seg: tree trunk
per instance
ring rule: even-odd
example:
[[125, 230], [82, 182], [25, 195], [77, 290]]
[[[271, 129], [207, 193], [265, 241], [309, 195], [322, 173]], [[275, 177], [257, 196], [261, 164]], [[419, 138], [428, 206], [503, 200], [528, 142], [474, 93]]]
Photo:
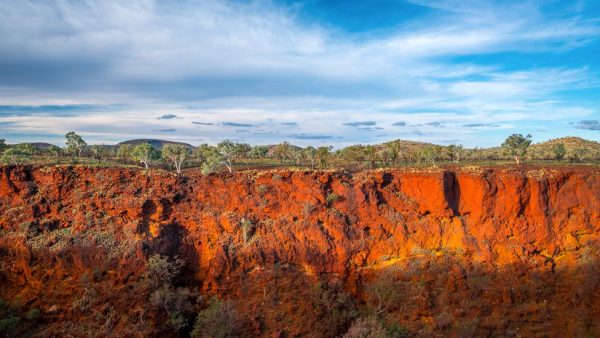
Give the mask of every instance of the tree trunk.
[[518, 156], [516, 156], [514, 157], [517, 165], [520, 165], [521, 164], [520, 157]]

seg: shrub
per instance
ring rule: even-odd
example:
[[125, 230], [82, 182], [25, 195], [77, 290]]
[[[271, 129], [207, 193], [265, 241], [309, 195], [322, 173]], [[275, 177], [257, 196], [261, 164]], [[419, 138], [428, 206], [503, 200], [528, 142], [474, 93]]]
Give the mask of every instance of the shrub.
[[330, 204], [332, 203], [339, 200], [339, 196], [337, 194], [333, 193], [328, 193], [326, 197], [326, 201], [328, 205], [332, 205]]
[[36, 308], [32, 308], [26, 313], [25, 318], [28, 320], [34, 320], [40, 317], [40, 310]]
[[214, 297], [213, 297], [209, 303], [208, 307], [198, 313], [191, 336], [194, 337], [199, 337], [222, 338], [239, 336], [241, 333], [241, 322], [240, 317], [230, 301], [223, 302]]
[[391, 337], [388, 333], [383, 325], [374, 317], [369, 317], [367, 318], [360, 318], [354, 321], [347, 332], [343, 337], [346, 338], [384, 338]]
[[367, 288], [367, 292], [369, 296], [369, 301], [372, 305], [377, 315], [380, 315], [398, 306], [402, 300], [401, 289], [399, 281], [397, 281], [397, 272], [395, 268], [388, 268], [380, 274], [377, 280], [372, 285]]
[[150, 257], [147, 262], [146, 269], [146, 277], [149, 281], [151, 286], [156, 289], [164, 286], [171, 285], [175, 277], [179, 275], [181, 269], [185, 264], [183, 260], [177, 257], [170, 261], [168, 257], [157, 254]]
[[19, 321], [20, 321], [20, 317], [16, 316], [8, 316], [10, 317], [0, 319], [0, 333], [4, 333], [8, 336], [10, 336], [9, 333], [13, 332], [16, 328]]
[[187, 316], [192, 312], [192, 304], [190, 300], [196, 295], [187, 288], [183, 287], [179, 288], [174, 288], [170, 286], [163, 286], [152, 293], [150, 297], [150, 302], [155, 307], [164, 310], [167, 315], [167, 325], [176, 331], [187, 326], [188, 321]]
[[325, 336], [338, 336], [347, 330], [348, 326], [357, 315], [356, 307], [351, 296], [343, 291], [341, 282], [329, 281], [323, 281], [318, 283], [313, 290], [313, 301], [316, 308], [316, 317], [321, 318], [319, 322], [315, 324], [316, 330], [320, 332]]

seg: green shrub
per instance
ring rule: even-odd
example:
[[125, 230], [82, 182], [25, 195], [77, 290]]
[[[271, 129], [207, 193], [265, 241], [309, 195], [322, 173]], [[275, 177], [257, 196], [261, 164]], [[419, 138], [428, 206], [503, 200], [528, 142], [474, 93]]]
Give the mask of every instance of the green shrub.
[[11, 316], [13, 315], [9, 316], [10, 317], [0, 319], [0, 333], [6, 333], [7, 335], [12, 332], [16, 329], [17, 325], [21, 318], [17, 316]]
[[241, 335], [241, 321], [239, 315], [230, 302], [223, 302], [214, 297], [213, 297], [207, 307], [198, 313], [191, 336], [193, 337], [220, 338], [235, 337]]
[[32, 308], [26, 313], [25, 318], [28, 320], [34, 320], [40, 317], [40, 310], [36, 308]]
[[327, 194], [326, 199], [327, 204], [330, 205], [334, 202], [338, 201], [339, 200], [339, 196], [336, 194], [332, 192], [332, 193]]
[[195, 294], [185, 287], [175, 288], [168, 286], [164, 286], [154, 291], [150, 297], [150, 301], [153, 306], [166, 312], [167, 316], [167, 325], [174, 330], [177, 331], [187, 326], [188, 322], [188, 315], [190, 315], [193, 307], [191, 301]]

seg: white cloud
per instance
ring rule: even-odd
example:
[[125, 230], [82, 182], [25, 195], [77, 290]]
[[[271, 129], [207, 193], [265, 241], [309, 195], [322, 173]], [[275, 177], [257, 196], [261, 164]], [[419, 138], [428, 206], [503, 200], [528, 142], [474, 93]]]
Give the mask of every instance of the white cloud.
[[[217, 125], [221, 121], [264, 123], [264, 134], [243, 135], [247, 140], [255, 143], [280, 141], [287, 136], [276, 123], [293, 121], [299, 123], [297, 133], [331, 134], [335, 139], [322, 142], [351, 143], [357, 140], [380, 141], [370, 131], [356, 131], [356, 135], [347, 135], [340, 123], [349, 119], [360, 121], [371, 120], [385, 126], [400, 120], [408, 122], [409, 137], [419, 137], [415, 132], [426, 133], [429, 140], [474, 139], [472, 132], [458, 128], [410, 127], [412, 125], [443, 121], [451, 127], [473, 122], [496, 122], [503, 127], [514, 126], [513, 122], [564, 118], [566, 113], [584, 117], [598, 113], [584, 106], [572, 106], [553, 96], [561, 91], [596, 86], [594, 72], [584, 67], [506, 69], [505, 65], [473, 61], [456, 63], [454, 57], [483, 55], [496, 52], [535, 53], [574, 48], [592, 41], [600, 32], [595, 22], [582, 20], [576, 15], [551, 16], [545, 14], [537, 2], [525, 1], [500, 6], [487, 1], [413, 1], [439, 11], [418, 21], [407, 22], [384, 36], [364, 38], [340, 34], [315, 25], [307, 25], [291, 11], [267, 1], [233, 2], [215, 0], [166, 2], [148, 0], [116, 1], [54, 1], [42, 2], [24, 0], [0, 3], [0, 64], [17, 65], [16, 81], [0, 81], [0, 104], [124, 104], [123, 110], [62, 118], [49, 116], [0, 118], [18, 123], [10, 126], [11, 133], [80, 130], [92, 137], [150, 137], [153, 130], [173, 128], [182, 140], [217, 140], [238, 135]], [[147, 117], [176, 114], [180, 119], [161, 122]], [[49, 74], [24, 69], [31, 65], [45, 67]], [[214, 123], [211, 127], [192, 125], [191, 120]], [[70, 77], [63, 73], [83, 61]]]

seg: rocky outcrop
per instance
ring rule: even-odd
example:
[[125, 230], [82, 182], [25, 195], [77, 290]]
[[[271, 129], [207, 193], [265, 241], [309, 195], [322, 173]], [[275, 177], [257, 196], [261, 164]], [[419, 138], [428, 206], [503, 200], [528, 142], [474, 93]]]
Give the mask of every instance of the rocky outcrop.
[[[323, 279], [339, 281], [357, 304], [373, 304], [370, 288], [388, 271], [395, 270], [395, 287], [412, 286], [403, 292], [407, 306], [388, 307], [388, 318], [410, 329], [416, 335], [448, 333], [482, 335], [528, 335], [569, 333], [576, 335], [597, 332], [600, 313], [600, 278], [598, 274], [600, 235], [600, 172], [597, 168], [575, 167], [536, 169], [497, 168], [393, 170], [354, 173], [298, 171], [243, 172], [205, 176], [192, 172], [177, 176], [169, 173], [118, 168], [68, 167], [4, 167], [0, 167], [0, 226], [7, 234], [30, 226], [47, 235], [66, 228], [75, 233], [89, 229], [117, 228], [116, 245], [127, 240], [141, 244], [129, 260], [121, 259], [120, 272], [122, 279], [141, 268], [137, 263], [153, 251], [186, 259], [186, 278], [204, 292], [236, 300], [255, 326], [255, 334], [314, 334], [310, 314], [302, 315], [303, 290]], [[61, 303], [40, 285], [61, 282], [92, 267], [93, 255], [39, 263], [36, 271], [28, 257], [31, 247], [26, 240], [5, 242], [3, 279], [2, 298], [19, 297], [46, 310]], [[266, 304], [267, 294], [279, 294], [277, 303]], [[292, 321], [283, 325], [273, 310]], [[52, 264], [45, 267], [51, 271], [41, 275], [39, 264]]]

